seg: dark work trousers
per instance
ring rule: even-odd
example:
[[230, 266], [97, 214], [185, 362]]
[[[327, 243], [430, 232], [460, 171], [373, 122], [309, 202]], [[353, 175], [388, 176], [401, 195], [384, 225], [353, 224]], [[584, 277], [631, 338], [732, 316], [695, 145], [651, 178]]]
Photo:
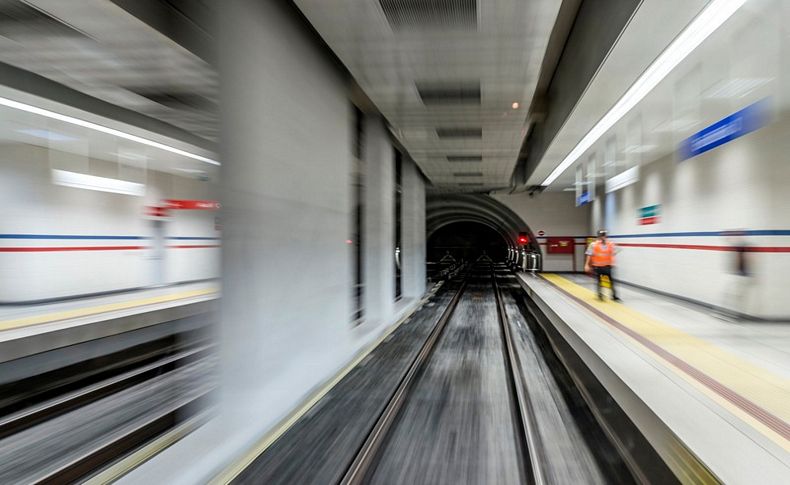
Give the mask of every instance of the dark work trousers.
[[614, 282], [612, 278], [612, 266], [593, 266], [594, 271], [597, 276], [597, 289], [599, 297], [603, 297], [602, 288], [602, 278], [605, 274], [609, 278], [612, 294], [612, 298], [617, 299], [617, 294], [615, 288]]

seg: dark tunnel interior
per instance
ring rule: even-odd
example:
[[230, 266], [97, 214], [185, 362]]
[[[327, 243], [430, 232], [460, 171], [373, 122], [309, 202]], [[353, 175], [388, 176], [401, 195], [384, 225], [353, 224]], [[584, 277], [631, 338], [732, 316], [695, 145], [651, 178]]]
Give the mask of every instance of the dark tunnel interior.
[[427, 244], [427, 259], [431, 262], [438, 262], [449, 255], [457, 261], [473, 262], [483, 255], [488, 255], [493, 261], [505, 261], [507, 254], [507, 244], [504, 238], [493, 229], [483, 224], [475, 222], [455, 222], [447, 225], [437, 230], [429, 238]]

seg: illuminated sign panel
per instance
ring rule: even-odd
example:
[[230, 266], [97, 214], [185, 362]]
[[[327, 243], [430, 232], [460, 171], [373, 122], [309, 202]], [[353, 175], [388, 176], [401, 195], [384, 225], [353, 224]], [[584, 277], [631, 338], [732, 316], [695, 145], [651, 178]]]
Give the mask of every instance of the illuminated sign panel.
[[766, 124], [768, 117], [768, 100], [764, 99], [748, 106], [730, 115], [692, 135], [681, 143], [679, 149], [679, 157], [681, 161], [697, 156], [749, 133], [757, 130]]

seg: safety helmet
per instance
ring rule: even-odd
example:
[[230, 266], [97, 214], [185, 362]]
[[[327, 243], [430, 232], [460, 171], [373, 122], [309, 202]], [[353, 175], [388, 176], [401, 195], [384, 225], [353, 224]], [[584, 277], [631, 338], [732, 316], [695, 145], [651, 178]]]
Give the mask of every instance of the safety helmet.
[[606, 237], [607, 235], [607, 231], [603, 230], [599, 230], [598, 233], [598, 237]]

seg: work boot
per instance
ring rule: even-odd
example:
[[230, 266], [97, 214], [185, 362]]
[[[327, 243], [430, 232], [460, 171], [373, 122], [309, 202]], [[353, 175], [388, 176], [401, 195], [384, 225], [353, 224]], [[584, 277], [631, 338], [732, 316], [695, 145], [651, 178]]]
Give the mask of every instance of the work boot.
[[612, 300], [616, 302], [620, 302], [622, 301], [619, 297], [615, 295], [615, 296], [612, 297]]
[[600, 301], [604, 301], [604, 298], [602, 294], [598, 294], [597, 299]]

